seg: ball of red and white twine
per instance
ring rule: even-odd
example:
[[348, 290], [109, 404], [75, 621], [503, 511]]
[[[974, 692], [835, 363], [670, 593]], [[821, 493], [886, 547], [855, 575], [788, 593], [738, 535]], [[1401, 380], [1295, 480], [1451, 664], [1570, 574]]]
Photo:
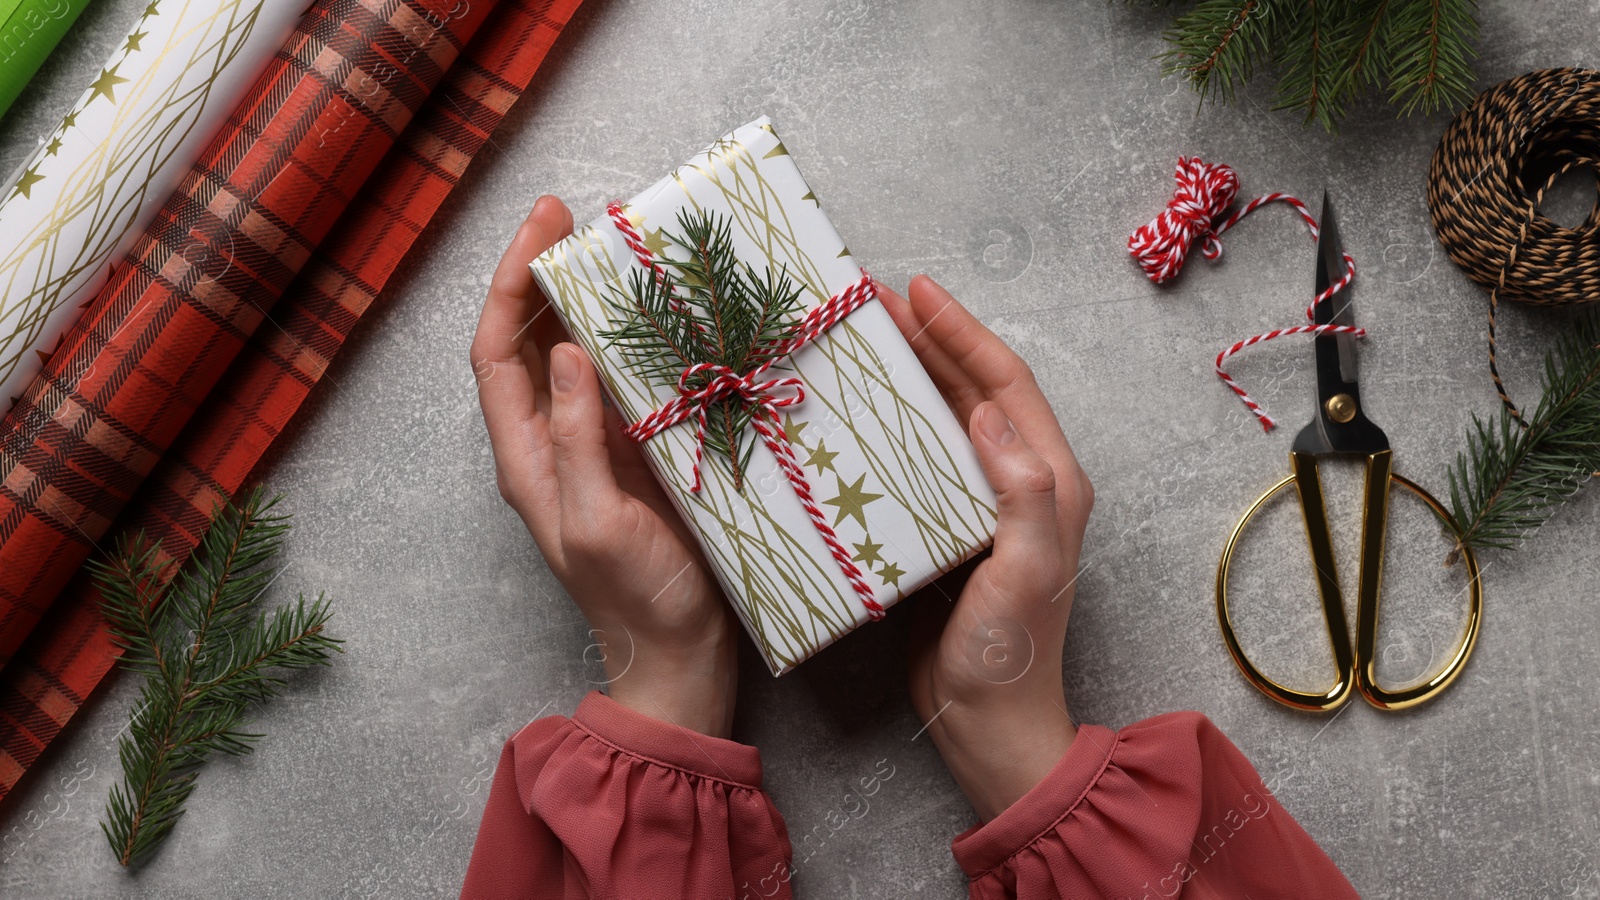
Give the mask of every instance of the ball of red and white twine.
[[[1230, 213], [1240, 187], [1236, 173], [1226, 165], [1205, 163], [1197, 157], [1179, 157], [1176, 169], [1176, 187], [1169, 205], [1152, 220], [1129, 235], [1128, 250], [1148, 277], [1159, 285], [1177, 276], [1196, 240], [1202, 241], [1201, 252], [1209, 261], [1221, 257], [1220, 236], [1261, 206], [1280, 201], [1294, 208], [1308, 228], [1314, 242], [1319, 233], [1319, 225], [1302, 200], [1278, 191], [1254, 198]], [[1367, 330], [1355, 326], [1315, 323], [1315, 309], [1347, 286], [1355, 275], [1354, 259], [1344, 252], [1345, 275], [1313, 298], [1304, 311], [1311, 324], [1276, 329], [1235, 342], [1216, 355], [1215, 372], [1256, 417], [1267, 431], [1277, 424], [1222, 367], [1226, 360], [1247, 347], [1283, 336], [1301, 334], [1345, 333], [1364, 338]]]

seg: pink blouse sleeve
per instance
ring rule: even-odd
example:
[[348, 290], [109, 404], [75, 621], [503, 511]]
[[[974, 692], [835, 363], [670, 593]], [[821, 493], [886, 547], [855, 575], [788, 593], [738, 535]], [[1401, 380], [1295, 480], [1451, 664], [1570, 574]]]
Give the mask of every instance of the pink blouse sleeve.
[[785, 824], [761, 787], [761, 766], [757, 748], [679, 728], [633, 712], [598, 693], [588, 694], [571, 719], [555, 716], [532, 722], [505, 744], [463, 886], [462, 897], [704, 897], [730, 900], [788, 898], [791, 850]]
[[1158, 716], [1116, 732], [1097, 726], [1082, 726], [1069, 750], [1040, 784], [996, 818], [966, 831], [951, 844], [954, 855], [968, 876], [971, 898], [1047, 897], [1190, 898], [1248, 897], [1353, 898], [1358, 896], [1329, 857], [1274, 798], [1243, 754], [1204, 716], [1193, 712]]

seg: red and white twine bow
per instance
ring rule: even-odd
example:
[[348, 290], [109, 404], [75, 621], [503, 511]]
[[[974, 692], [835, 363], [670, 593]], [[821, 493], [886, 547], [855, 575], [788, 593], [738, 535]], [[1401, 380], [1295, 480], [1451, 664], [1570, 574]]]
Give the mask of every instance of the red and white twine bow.
[[[770, 363], [743, 375], [727, 366], [710, 363], [698, 363], [685, 368], [678, 380], [678, 396], [637, 422], [624, 426], [624, 433], [638, 442], [649, 440], [669, 427], [691, 418], [695, 420], [696, 430], [692, 492], [698, 493], [702, 489], [701, 468], [708, 410], [715, 403], [734, 398], [760, 409], [752, 422], [760, 433], [763, 417], [778, 423], [778, 431], [783, 431], [776, 410], [801, 403], [804, 399], [803, 382], [797, 377], [776, 378], [760, 381], [754, 380], [769, 367]], [[690, 385], [693, 380], [702, 373], [714, 376], [697, 388]], [[794, 388], [790, 396], [775, 397], [772, 392], [781, 388]]]
[[[752, 407], [751, 424], [775, 459], [830, 553], [872, 619], [880, 619], [886, 612], [818, 505], [803, 470], [794, 453], [777, 410], [799, 404], [805, 398], [802, 382], [798, 377], [766, 378], [767, 373], [776, 363], [812, 341], [876, 295], [872, 279], [864, 270], [860, 279], [824, 303], [810, 310], [790, 337], [761, 353], [762, 364], [743, 374], [723, 365], [700, 363], [687, 366], [678, 378], [678, 396], [622, 430], [628, 437], [641, 443], [688, 419], [695, 420], [695, 449], [692, 492], [702, 490], [701, 471], [708, 409], [715, 403], [735, 398]], [[660, 279], [667, 276], [618, 202], [611, 203], [606, 210], [637, 259]], [[777, 397], [774, 392], [792, 388], [792, 393]], [[691, 384], [709, 376], [697, 387]]]
[[[1177, 276], [1195, 239], [1203, 239], [1202, 254], [1212, 261], [1222, 255], [1220, 236], [1259, 207], [1279, 200], [1293, 207], [1307, 226], [1314, 242], [1319, 234], [1319, 225], [1302, 200], [1277, 191], [1254, 198], [1228, 215], [1238, 191], [1238, 176], [1229, 166], [1207, 164], [1197, 157], [1179, 157], [1176, 169], [1176, 186], [1173, 198], [1158, 216], [1129, 235], [1128, 249], [1148, 277], [1159, 285]], [[1364, 338], [1368, 332], [1361, 327], [1333, 324], [1315, 325], [1315, 308], [1345, 288], [1355, 276], [1355, 262], [1348, 252], [1344, 252], [1345, 275], [1313, 298], [1304, 311], [1311, 324], [1272, 330], [1237, 342], [1219, 352], [1214, 364], [1218, 375], [1268, 431], [1277, 424], [1222, 367], [1228, 358], [1250, 346], [1287, 335], [1342, 333]]]

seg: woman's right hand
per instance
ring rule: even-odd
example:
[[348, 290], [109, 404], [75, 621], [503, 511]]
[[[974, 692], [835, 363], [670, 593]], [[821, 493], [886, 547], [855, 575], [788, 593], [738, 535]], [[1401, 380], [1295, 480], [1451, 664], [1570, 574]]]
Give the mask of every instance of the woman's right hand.
[[[906, 299], [880, 286], [883, 302], [957, 416], [967, 426], [985, 474], [998, 496], [998, 520], [992, 554], [963, 571], [964, 588], [945, 580], [922, 591], [916, 600], [920, 618], [911, 653], [911, 699], [951, 772], [984, 822], [993, 819], [1040, 781], [1068, 749], [1077, 734], [1063, 695], [1063, 651], [1083, 536], [1093, 500], [1093, 488], [1077, 462], [1057, 420], [1025, 362], [929, 277], [919, 276], [911, 281]], [[959, 586], [959, 600], [949, 597]]]
[[493, 277], [470, 352], [481, 405], [493, 449], [500, 492], [527, 525], [549, 566], [584, 614], [603, 653], [608, 695], [636, 712], [719, 737], [729, 736], [735, 699], [737, 624], [695, 542], [647, 466], [638, 446], [622, 434], [618, 415], [604, 405], [597, 372], [581, 348], [569, 341], [530, 273], [529, 262], [572, 232], [572, 214], [559, 199], [541, 196], [513, 240]]

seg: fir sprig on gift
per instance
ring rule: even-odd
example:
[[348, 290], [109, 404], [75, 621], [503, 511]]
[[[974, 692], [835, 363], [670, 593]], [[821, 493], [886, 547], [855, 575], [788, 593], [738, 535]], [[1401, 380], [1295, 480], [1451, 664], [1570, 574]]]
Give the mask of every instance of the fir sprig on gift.
[[[599, 337], [620, 349], [629, 366], [643, 378], [675, 386], [686, 369], [701, 362], [721, 366], [743, 375], [767, 362], [794, 335], [802, 308], [802, 288], [789, 278], [785, 267], [757, 271], [736, 256], [729, 221], [710, 212], [683, 210], [678, 214], [678, 233], [661, 230], [659, 239], [683, 252], [655, 254], [661, 275], [641, 269], [633, 270], [626, 290], [616, 287], [608, 301], [618, 313], [614, 329], [597, 331]], [[711, 453], [727, 458], [735, 490], [740, 490], [754, 444], [745, 434], [754, 410], [737, 397], [715, 403], [708, 413], [705, 445]], [[686, 383], [694, 390], [704, 386], [716, 375], [702, 372]]]
[[1570, 497], [1583, 482], [1600, 471], [1600, 317], [1584, 317], [1545, 359], [1544, 393], [1534, 413], [1525, 419], [1525, 427], [1503, 408], [1497, 422], [1487, 422], [1475, 416], [1466, 451], [1460, 454], [1450, 474], [1452, 516], [1461, 535], [1457, 547], [1512, 549], [1547, 520], [1561, 502]]
[[269, 564], [289, 531], [288, 516], [273, 512], [278, 499], [264, 500], [257, 490], [241, 506], [225, 506], [187, 566], [168, 582], [173, 564], [142, 534], [120, 543], [110, 561], [89, 563], [115, 640], [123, 650], [121, 666], [146, 677], [128, 728], [118, 745], [123, 779], [112, 789], [101, 828], [121, 865], [142, 861], [163, 842], [183, 814], [201, 765], [212, 752], [246, 755], [261, 735], [246, 731], [251, 705], [274, 697], [284, 685], [284, 671], [326, 664], [342, 642], [325, 634], [331, 610], [325, 597], [284, 606], [269, 614], [258, 611], [256, 601], [278, 574]]
[[1477, 0], [1202, 0], [1175, 18], [1163, 36], [1171, 48], [1160, 56], [1165, 72], [1180, 74], [1205, 99], [1232, 102], [1235, 91], [1263, 67], [1277, 70], [1278, 86], [1274, 108], [1299, 111], [1307, 125], [1314, 122], [1333, 132], [1353, 101], [1370, 88], [1381, 88], [1403, 114], [1456, 108], [1470, 97], [1475, 78], [1471, 63], [1478, 34]]

